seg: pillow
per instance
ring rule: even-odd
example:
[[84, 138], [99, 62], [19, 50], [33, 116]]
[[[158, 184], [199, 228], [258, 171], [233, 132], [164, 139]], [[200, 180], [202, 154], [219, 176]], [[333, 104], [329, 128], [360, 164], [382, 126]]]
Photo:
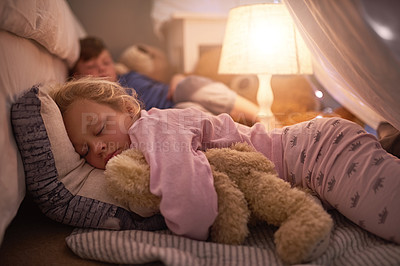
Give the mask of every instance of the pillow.
[[58, 82], [64, 82], [67, 76], [68, 70], [66, 63], [59, 58], [49, 52], [36, 42], [31, 40], [26, 39], [6, 31], [0, 29], [0, 56], [1, 60], [0, 67], [0, 144], [1, 150], [0, 159], [0, 243], [2, 242], [4, 233], [6, 229], [17, 213], [21, 202], [25, 196], [25, 179], [22, 161], [13, 135], [10, 112], [12, 104], [25, 92], [34, 84]]
[[79, 56], [80, 49], [79, 44], [79, 38], [84, 35], [84, 30], [70, 9], [65, 0], [32, 0], [28, 1], [22, 0], [2, 0], [0, 3], [0, 27], [5, 30], [9, 31], [19, 36], [34, 40], [41, 44], [51, 53], [67, 61], [71, 68]]
[[118, 205], [106, 192], [106, 183], [103, 170], [96, 169], [86, 163], [75, 151], [69, 139], [64, 126], [61, 114], [57, 106], [50, 96], [43, 91], [48, 91], [42, 86], [34, 86], [13, 104], [11, 110], [11, 119], [15, 138], [22, 158], [25, 174], [27, 191], [38, 205], [42, 212], [52, 219], [72, 226], [107, 229], [127, 229], [156, 230], [166, 228], [163, 218], [159, 215], [152, 216], [147, 218], [142, 217], [133, 212], [128, 211], [127, 207]]

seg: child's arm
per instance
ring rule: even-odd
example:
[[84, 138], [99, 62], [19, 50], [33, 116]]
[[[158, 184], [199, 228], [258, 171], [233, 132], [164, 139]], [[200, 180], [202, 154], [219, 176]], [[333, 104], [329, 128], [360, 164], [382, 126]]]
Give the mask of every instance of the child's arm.
[[167, 99], [169, 100], [173, 100], [173, 96], [175, 92], [177, 86], [179, 82], [181, 82], [185, 77], [185, 75], [181, 74], [175, 74], [171, 79], [169, 86], [168, 94], [167, 95]]
[[148, 110], [154, 107], [162, 109], [169, 108], [173, 107], [174, 103], [172, 100], [166, 98], [169, 90], [169, 86], [168, 85], [151, 79], [147, 77], [136, 72], [130, 72], [122, 76], [121, 76], [119, 81], [122, 86], [134, 89], [138, 95], [138, 97], [144, 104], [144, 109]]
[[179, 127], [185, 119], [190, 119], [190, 111], [180, 110], [174, 110], [162, 111], [154, 109], [147, 113], [143, 111], [141, 117], [130, 130], [132, 146], [141, 150], [150, 166], [150, 191], [161, 198], [160, 210], [170, 230], [177, 234], [200, 240], [207, 240], [209, 233], [209, 229], [217, 215], [217, 197], [213, 182], [213, 178], [209, 164], [204, 154], [200, 149], [202, 133], [196, 126], [190, 127]]

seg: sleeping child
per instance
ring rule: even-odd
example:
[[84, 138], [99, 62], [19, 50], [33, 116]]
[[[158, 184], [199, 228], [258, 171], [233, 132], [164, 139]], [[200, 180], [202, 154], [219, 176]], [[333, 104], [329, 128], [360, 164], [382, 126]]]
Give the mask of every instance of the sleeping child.
[[120, 76], [117, 75], [114, 63], [110, 53], [100, 38], [92, 37], [87, 37], [80, 40], [80, 57], [71, 71], [71, 75], [76, 78], [88, 76], [99, 77], [103, 77], [113, 81], [117, 81], [126, 88], [130, 88], [135, 90], [138, 97], [144, 104], [143, 109], [148, 110], [154, 107], [161, 109], [172, 108], [172, 107], [183, 108], [188, 106], [195, 107], [213, 114], [227, 113], [231, 115], [236, 121], [240, 120], [247, 124], [252, 124], [257, 121], [258, 106], [235, 92], [222, 83], [203, 77], [192, 75], [186, 77], [181, 74], [175, 74], [171, 79], [170, 84], [166, 84], [152, 79], [137, 72], [131, 71]]
[[374, 136], [367, 133], [357, 124], [340, 118], [319, 118], [268, 132], [260, 122], [250, 127], [236, 123], [226, 114], [214, 116], [195, 109], [161, 109], [142, 110], [139, 102], [134, 94], [130, 95], [117, 83], [102, 79], [84, 78], [66, 83], [53, 91], [52, 96], [61, 110], [68, 135], [75, 149], [88, 163], [97, 168], [104, 169], [109, 159], [129, 148], [139, 149], [144, 155], [150, 167], [150, 191], [161, 199], [160, 210], [168, 226], [174, 233], [195, 239], [207, 240], [209, 229], [217, 215], [217, 197], [209, 164], [203, 152], [209, 148], [217, 148], [228, 147], [237, 142], [246, 142], [273, 162], [280, 178], [297, 186], [311, 189], [327, 207], [336, 209], [355, 223], [374, 234], [388, 240], [400, 243], [400, 198], [398, 194], [400, 190], [400, 160], [385, 151]]

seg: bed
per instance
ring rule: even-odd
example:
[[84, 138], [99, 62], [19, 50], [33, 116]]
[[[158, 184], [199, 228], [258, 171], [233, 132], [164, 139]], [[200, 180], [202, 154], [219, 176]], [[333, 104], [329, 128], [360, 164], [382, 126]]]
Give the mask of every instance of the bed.
[[[127, 264], [198, 265], [285, 265], [275, 253], [273, 234], [276, 228], [264, 224], [252, 227], [250, 236], [243, 245], [233, 246], [192, 240], [174, 235], [166, 228], [163, 219], [160, 215], [144, 218], [117, 202], [105, 192], [104, 173], [89, 166], [75, 153], [64, 129], [59, 111], [46, 92], [56, 83], [65, 82], [69, 67], [73, 65], [79, 54], [79, 39], [86, 33], [64, 0], [44, 0], [18, 1], [6, 0], [0, 2], [0, 52], [2, 60], [0, 73], [1, 105], [0, 120], [2, 133], [0, 139], [2, 149], [0, 164], [0, 243], [0, 265], [55, 264], [64, 263], [78, 265]], [[395, 89], [400, 77], [400, 65], [392, 51], [371, 28], [362, 24], [359, 1], [313, 1], [287, 0], [285, 2], [315, 57], [315, 74], [319, 81], [336, 96], [339, 101], [375, 128], [380, 121], [387, 121], [400, 129], [400, 107], [396, 103], [400, 101], [400, 95]], [[381, 239], [363, 230], [335, 211], [330, 211], [335, 223], [328, 249], [321, 257], [305, 265], [398, 265], [400, 261], [400, 246]], [[349, 33], [344, 30], [338, 33], [336, 29], [349, 28], [339, 24], [348, 21], [332, 19], [338, 14], [354, 25], [353, 34], [358, 33], [360, 42], [366, 36], [370, 42], [362, 48], [372, 50], [358, 54], [352, 54], [360, 45], [337, 47], [335, 39], [346, 39]], [[323, 30], [315, 30], [316, 25], [324, 26]], [[358, 72], [364, 65], [368, 67], [362, 73]], [[345, 55], [359, 55], [349, 59]], [[367, 63], [374, 61], [379, 67]], [[315, 19], [303, 20], [304, 16]]]

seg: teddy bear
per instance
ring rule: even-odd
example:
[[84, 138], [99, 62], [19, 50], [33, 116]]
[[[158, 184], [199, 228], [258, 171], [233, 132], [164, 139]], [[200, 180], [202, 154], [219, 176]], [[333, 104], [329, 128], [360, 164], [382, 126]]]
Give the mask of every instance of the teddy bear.
[[136, 44], [128, 47], [122, 52], [118, 60], [115, 64], [116, 72], [120, 75], [124, 74], [129, 71], [134, 71], [146, 76], [154, 80], [164, 83], [168, 84], [169, 83], [173, 73], [173, 70], [164, 52], [160, 49], [154, 46], [145, 44]]
[[[218, 197], [218, 214], [210, 230], [210, 241], [227, 244], [241, 244], [249, 234], [249, 219], [263, 221], [278, 228], [273, 235], [277, 253], [284, 262], [292, 264], [313, 260], [322, 254], [328, 246], [333, 223], [331, 216], [325, 211], [320, 203], [306, 191], [291, 187], [288, 183], [278, 177], [272, 162], [247, 144], [237, 143], [228, 148], [216, 148], [208, 149], [205, 154], [210, 164], [214, 180], [214, 184]], [[133, 149], [128, 149], [110, 160], [106, 166], [105, 175], [109, 185], [109, 193], [120, 203], [128, 205], [131, 209], [144, 208], [154, 211], [158, 210], [161, 199], [150, 193], [149, 187], [150, 177], [149, 165], [140, 151]]]

